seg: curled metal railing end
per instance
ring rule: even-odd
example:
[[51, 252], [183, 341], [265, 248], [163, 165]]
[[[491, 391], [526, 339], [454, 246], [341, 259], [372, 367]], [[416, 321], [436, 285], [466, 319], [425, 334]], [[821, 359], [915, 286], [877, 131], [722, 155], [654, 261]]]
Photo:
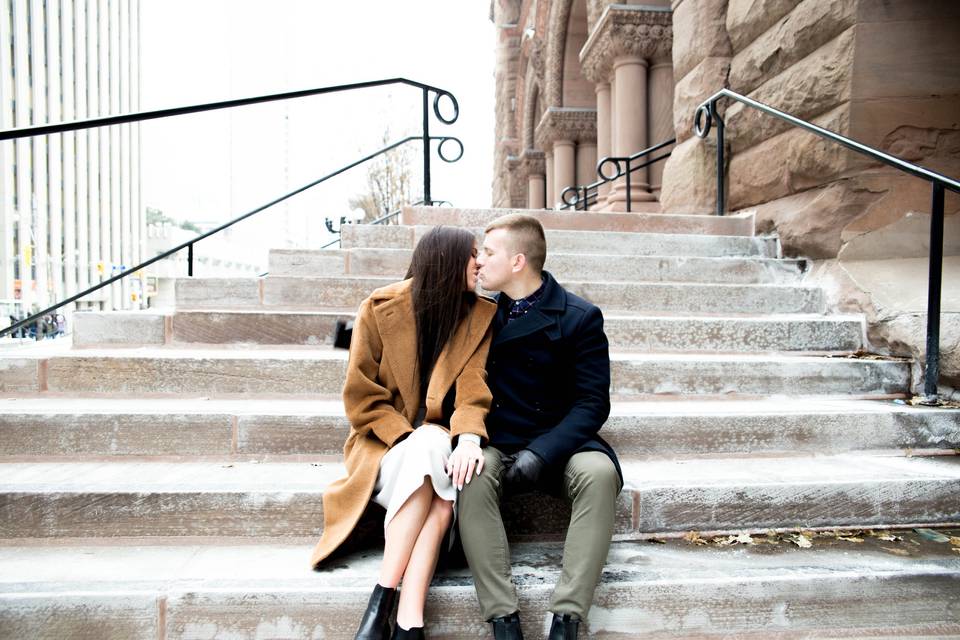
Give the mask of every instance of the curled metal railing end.
[[[571, 186], [563, 190], [561, 194], [561, 200], [565, 206], [575, 207], [580, 201], [580, 195], [579, 190], [576, 186]], [[568, 200], [568, 197], [571, 193], [573, 197], [573, 201]]]
[[[619, 160], [611, 157], [605, 157], [597, 164], [597, 173], [604, 181], [611, 181], [623, 176], [623, 168], [621, 165]], [[616, 169], [615, 175], [609, 176], [604, 172], [603, 167], [608, 163], [612, 164]]]
[[694, 133], [700, 138], [706, 138], [712, 128], [713, 115], [715, 111], [714, 103], [709, 101], [702, 104], [697, 108], [694, 119]]
[[[464, 151], [464, 146], [461, 140], [455, 137], [439, 137], [440, 142], [437, 148], [437, 152], [440, 158], [447, 163], [454, 163], [458, 161], [462, 158]], [[458, 145], [458, 151], [455, 157], [448, 158], [444, 153], [444, 145], [448, 142], [452, 142]]]
[[[447, 91], [442, 90], [438, 90], [434, 99], [433, 106], [434, 113], [438, 120], [445, 124], [453, 124], [459, 118], [459, 105], [457, 100], [453, 94]], [[452, 106], [453, 112], [452, 117], [446, 119], [442, 114], [440, 106], [440, 101], [442, 96], [446, 96], [449, 100]]]

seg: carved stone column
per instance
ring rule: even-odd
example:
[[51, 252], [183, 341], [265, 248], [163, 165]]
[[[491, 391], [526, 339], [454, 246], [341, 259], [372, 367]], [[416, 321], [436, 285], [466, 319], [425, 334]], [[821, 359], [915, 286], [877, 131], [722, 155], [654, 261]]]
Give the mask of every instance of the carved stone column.
[[508, 194], [508, 208], [524, 208], [527, 203], [526, 195], [527, 189], [526, 176], [522, 175], [520, 158], [511, 155], [506, 158], [506, 171]]
[[[617, 156], [629, 156], [648, 147], [651, 142], [650, 108], [652, 103], [659, 106], [661, 98], [648, 99], [653, 88], [648, 77], [651, 60], [669, 59], [672, 46], [672, 16], [670, 9], [639, 5], [609, 5], [603, 11], [593, 32], [581, 52], [580, 58], [584, 75], [598, 84], [610, 83], [612, 153]], [[635, 202], [653, 200], [654, 196], [648, 189], [646, 168], [633, 173], [631, 177], [631, 200]], [[626, 203], [625, 180], [617, 182], [608, 197], [608, 209], [623, 211]], [[663, 83], [663, 71], [657, 71], [661, 76], [654, 82]], [[600, 105], [598, 88], [598, 110]]]
[[595, 182], [598, 178], [596, 173], [597, 153], [597, 144], [592, 142], [584, 141], [577, 145], [576, 156], [576, 183], [579, 185], [586, 185]]
[[[611, 111], [612, 107], [611, 98], [611, 84], [607, 82], [600, 82], [596, 84], [597, 106], [597, 144], [596, 151], [597, 161], [612, 154], [612, 148]], [[609, 183], [605, 183], [598, 189], [598, 204], [608, 196], [610, 189]]]
[[526, 206], [531, 209], [544, 209], [546, 205], [545, 157], [542, 151], [526, 149], [520, 159], [520, 171], [527, 177], [527, 201]]
[[554, 209], [558, 200], [555, 190], [554, 169], [554, 160], [552, 152], [546, 152], [545, 157], [546, 187], [546, 208]]
[[[649, 84], [650, 88], [649, 95], [649, 143], [653, 145], [658, 144], [674, 137], [673, 112], [673, 93], [674, 85], [672, 59], [658, 59], [653, 61], [650, 70]], [[661, 161], [649, 166], [649, 179], [651, 191], [659, 198], [665, 161]], [[655, 156], [660, 156], [670, 151], [671, 147], [667, 147], [655, 153]]]
[[555, 195], [554, 202], [560, 202], [562, 193], [566, 188], [578, 185], [577, 164], [577, 144], [587, 144], [586, 158], [591, 154], [595, 159], [596, 139], [596, 110], [592, 109], [550, 107], [545, 112], [536, 130], [536, 146], [541, 149], [553, 151], [553, 173], [552, 190]]

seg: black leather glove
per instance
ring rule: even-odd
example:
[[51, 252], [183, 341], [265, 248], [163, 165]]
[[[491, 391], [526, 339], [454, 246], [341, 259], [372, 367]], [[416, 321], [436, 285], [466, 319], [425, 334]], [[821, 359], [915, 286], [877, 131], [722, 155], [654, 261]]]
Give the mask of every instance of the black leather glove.
[[532, 488], [537, 482], [545, 464], [542, 458], [529, 449], [524, 449], [511, 456], [507, 457], [504, 461], [508, 466], [504, 476], [504, 481], [506, 485], [521, 486]]

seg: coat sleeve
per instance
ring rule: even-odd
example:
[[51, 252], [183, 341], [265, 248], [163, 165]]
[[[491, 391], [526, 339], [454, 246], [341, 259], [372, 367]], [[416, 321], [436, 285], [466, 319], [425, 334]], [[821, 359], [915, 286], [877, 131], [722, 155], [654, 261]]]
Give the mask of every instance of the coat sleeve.
[[353, 428], [359, 435], [365, 436], [371, 432], [389, 447], [413, 430], [411, 424], [394, 406], [392, 393], [379, 381], [379, 372], [383, 351], [383, 344], [373, 316], [372, 302], [368, 299], [362, 303], [355, 321], [351, 341], [349, 358], [343, 394], [345, 413]]
[[485, 427], [485, 420], [492, 402], [492, 395], [487, 383], [486, 361], [492, 340], [492, 329], [488, 328], [484, 337], [467, 362], [456, 381], [455, 409], [450, 419], [451, 438], [468, 433], [480, 436], [482, 445], [487, 441], [487, 433]]
[[599, 308], [592, 306], [584, 315], [572, 338], [573, 378], [569, 388], [574, 398], [570, 409], [554, 428], [535, 439], [527, 447], [542, 458], [547, 464], [553, 466], [565, 463], [574, 452], [595, 437], [609, 416], [610, 408], [610, 365], [608, 341], [603, 329], [603, 317]]

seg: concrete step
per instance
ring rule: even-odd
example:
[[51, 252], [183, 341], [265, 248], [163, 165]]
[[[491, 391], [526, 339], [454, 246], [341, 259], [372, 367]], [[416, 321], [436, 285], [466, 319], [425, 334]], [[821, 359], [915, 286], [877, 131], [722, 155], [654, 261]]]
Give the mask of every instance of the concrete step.
[[[10, 460], [89, 456], [169, 456], [194, 457], [213, 456], [268, 460], [283, 456], [340, 456], [348, 426], [340, 399], [257, 399], [223, 400], [196, 398], [111, 398], [41, 397], [0, 400], [0, 456]], [[892, 454], [941, 452], [960, 448], [960, 410], [914, 407], [889, 401], [783, 399], [738, 401], [622, 401], [613, 403], [611, 414], [601, 433], [623, 459], [833, 454], [856, 451]]]
[[[737, 214], [728, 216], [668, 214], [637, 211], [632, 213], [604, 213], [537, 210], [479, 209], [409, 206], [404, 208], [399, 223], [406, 225], [449, 225], [465, 227], [484, 227], [492, 220], [508, 213], [521, 213], [533, 216], [540, 220], [545, 229], [630, 232], [672, 234], [689, 234], [735, 236], [754, 236], [755, 221], [753, 214]], [[659, 203], [651, 203], [658, 209]]]
[[[630, 540], [613, 542], [582, 637], [610, 640], [626, 638], [740, 638], [755, 639], [921, 637], [960, 637], [956, 608], [960, 605], [960, 555], [951, 552], [951, 545], [930, 542], [912, 531], [893, 531], [899, 542], [865, 535], [861, 544], [828, 537], [815, 537], [811, 548], [801, 549], [787, 542], [726, 547], [669, 541], [662, 545]], [[7, 640], [150, 638], [352, 639], [378, 573], [380, 555], [376, 551], [348, 556], [332, 570], [313, 572], [307, 566], [311, 542], [242, 544], [223, 540], [215, 544], [121, 544], [105, 546], [61, 543], [26, 547], [0, 547], [0, 621], [0, 638]], [[426, 616], [428, 637], [449, 640], [489, 636], [489, 627], [481, 619], [470, 571], [458, 567], [438, 570], [429, 593]], [[510, 555], [527, 639], [543, 640], [549, 623], [548, 603], [563, 553], [558, 543], [513, 544]]]
[[[544, 229], [549, 253], [562, 253], [613, 254], [639, 256], [749, 257], [778, 258], [778, 241], [775, 237], [648, 233]], [[371, 248], [398, 249], [413, 249], [417, 242], [433, 226], [419, 225], [361, 225], [344, 225], [341, 231], [341, 249]], [[471, 231], [477, 236], [478, 244], [483, 241], [483, 227], [470, 227]]]
[[[248, 394], [335, 395], [341, 393], [346, 367], [347, 352], [325, 348], [295, 349], [172, 349], [143, 347], [135, 349], [89, 349], [68, 351], [47, 357], [0, 357], [0, 395], [12, 396], [25, 393], [184, 394]], [[650, 396], [702, 396], [749, 397], [777, 395], [886, 397], [908, 393], [911, 364], [907, 361], [772, 355], [659, 354], [614, 353], [611, 358], [612, 394], [623, 399]]]
[[[550, 252], [545, 266], [559, 281], [600, 279], [612, 282], [689, 282], [735, 284], [770, 284], [798, 282], [805, 268], [805, 260], [745, 258], [735, 257], [713, 258], [708, 257], [642, 256], [618, 255], [610, 253], [580, 254]], [[413, 250], [376, 248], [335, 251], [282, 250], [270, 252], [269, 272], [271, 276], [337, 276], [344, 275], [405, 277]]]
[[[649, 314], [712, 315], [801, 314], [822, 314], [825, 310], [824, 295], [820, 288], [789, 285], [710, 284], [674, 283], [620, 283], [601, 281], [562, 281], [564, 286], [601, 307], [605, 313], [619, 312]], [[352, 276], [322, 278], [273, 276], [259, 279], [248, 279], [243, 286], [238, 280], [224, 279], [192, 278], [177, 279], [175, 284], [177, 309], [186, 310], [298, 309], [352, 311], [376, 288], [395, 282], [395, 278]], [[225, 286], [235, 293], [228, 295], [222, 293]]]
[[[322, 530], [322, 489], [344, 473], [340, 463], [308, 462], [192, 462], [116, 461], [80, 462], [62, 461], [0, 463], [0, 538], [237, 536], [241, 537], [314, 536]], [[960, 523], [960, 457], [881, 457], [847, 453], [839, 456], [745, 459], [623, 461], [625, 486], [618, 499], [615, 528], [619, 534], [757, 530], [803, 527], [945, 524]], [[544, 495], [506, 499], [503, 509], [512, 538], [556, 536], [564, 530], [570, 511], [563, 501]]]
[[[841, 316], [794, 315], [753, 318], [665, 317], [606, 315], [604, 328], [614, 350], [631, 350], [689, 352], [760, 352], [783, 351], [819, 352], [849, 352], [859, 350], [863, 345], [863, 321], [861, 317]], [[353, 319], [355, 313], [302, 311], [177, 311], [171, 314], [152, 312], [87, 312], [74, 314], [73, 343], [75, 347], [203, 344], [307, 345], [332, 344], [337, 321]]]

